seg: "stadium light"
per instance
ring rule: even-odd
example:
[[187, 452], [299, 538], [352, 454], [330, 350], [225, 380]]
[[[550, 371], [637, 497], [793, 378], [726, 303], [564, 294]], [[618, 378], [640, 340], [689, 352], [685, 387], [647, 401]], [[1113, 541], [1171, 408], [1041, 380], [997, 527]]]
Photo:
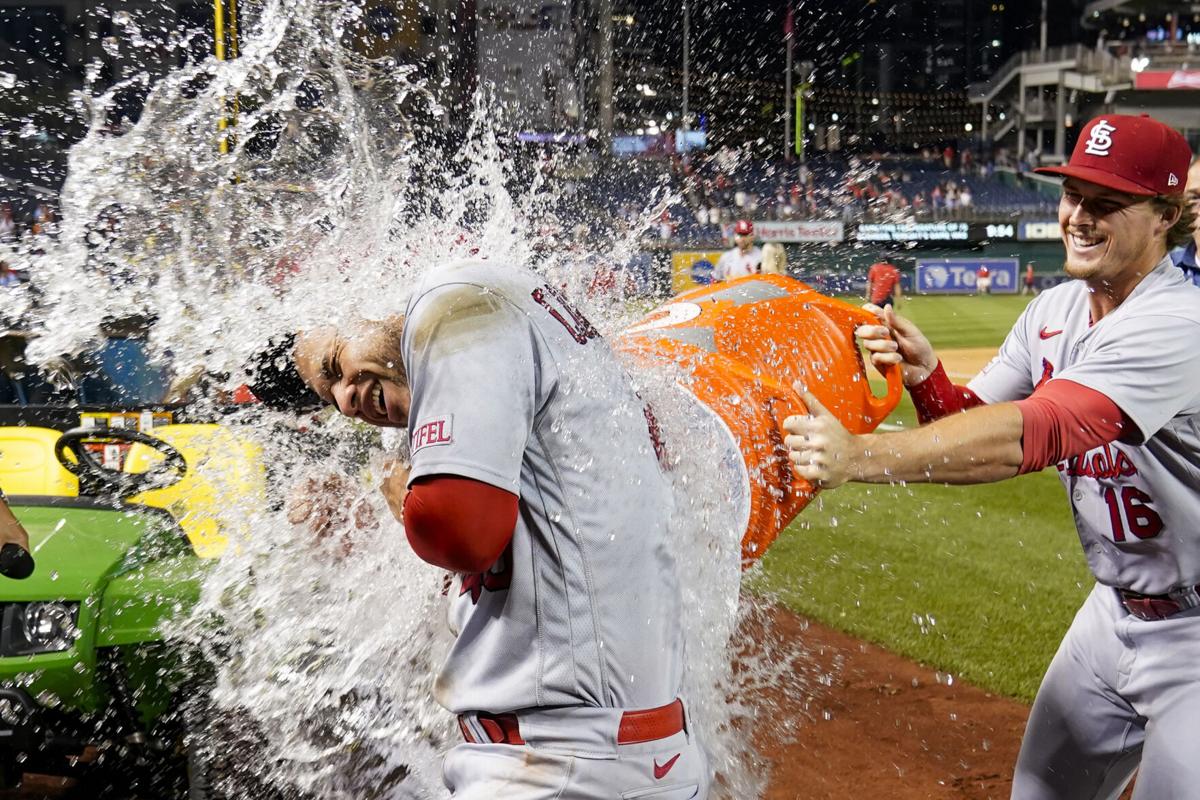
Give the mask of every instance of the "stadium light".
[[973, 131], [973, 124], [969, 122], [967, 122], [964, 126], [964, 130], [969, 133]]
[[1131, 70], [1136, 73], [1144, 71], [1149, 64], [1150, 59], [1145, 56], [1133, 58], [1131, 61]]

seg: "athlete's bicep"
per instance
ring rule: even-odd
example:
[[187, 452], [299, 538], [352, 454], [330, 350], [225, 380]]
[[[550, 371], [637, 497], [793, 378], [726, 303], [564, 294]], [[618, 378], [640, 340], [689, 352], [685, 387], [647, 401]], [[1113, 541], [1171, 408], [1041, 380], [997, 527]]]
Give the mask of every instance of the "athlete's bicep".
[[415, 317], [416, 327], [406, 331], [407, 359], [412, 395], [410, 434], [413, 467], [409, 482], [430, 474], [448, 474], [472, 478], [514, 493], [518, 492], [521, 464], [536, 413], [545, 369], [529, 320], [506, 300], [475, 286], [444, 287]]
[[1200, 322], [1176, 316], [1138, 316], [1114, 321], [1086, 357], [1060, 371], [1055, 377], [1070, 380], [1100, 392], [1112, 400], [1138, 429], [1134, 441], [1144, 441], [1152, 437], [1176, 415], [1200, 412], [1200, 350], [1196, 344], [1200, 339]]
[[1023, 429], [1022, 440], [1023, 463], [1020, 470], [1022, 474], [1039, 470], [1065, 459], [1085, 453], [1096, 447], [1123, 439], [1134, 428], [1134, 424], [1110, 398], [1098, 391], [1066, 379], [1055, 379], [1047, 382], [1029, 397], [1016, 403], [1022, 414]]
[[511, 540], [517, 520], [519, 504], [517, 495], [476, 480], [444, 475], [432, 475], [416, 480], [404, 501], [404, 525], [407, 537], [415, 553], [424, 561], [454, 572], [473, 573], [485, 571], [494, 564]]

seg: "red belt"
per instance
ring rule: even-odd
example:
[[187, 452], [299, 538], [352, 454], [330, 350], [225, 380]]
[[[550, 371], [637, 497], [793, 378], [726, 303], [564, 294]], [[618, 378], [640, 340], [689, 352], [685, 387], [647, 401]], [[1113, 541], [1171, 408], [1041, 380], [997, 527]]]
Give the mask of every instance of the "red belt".
[[1148, 595], [1122, 589], [1117, 589], [1121, 602], [1130, 614], [1144, 620], [1153, 621], [1166, 619], [1178, 613], [1200, 605], [1200, 585], [1165, 595]]
[[[617, 744], [635, 744], [663, 739], [681, 732], [686, 728], [682, 701], [677, 699], [671, 703], [654, 709], [627, 711], [622, 714], [617, 736]], [[517, 714], [505, 714], [495, 715], [478, 713], [473, 715], [490, 742], [496, 744], [525, 745], [520, 733]], [[480, 743], [472, 733], [464, 717], [460, 715], [458, 719], [461, 732], [468, 743]]]

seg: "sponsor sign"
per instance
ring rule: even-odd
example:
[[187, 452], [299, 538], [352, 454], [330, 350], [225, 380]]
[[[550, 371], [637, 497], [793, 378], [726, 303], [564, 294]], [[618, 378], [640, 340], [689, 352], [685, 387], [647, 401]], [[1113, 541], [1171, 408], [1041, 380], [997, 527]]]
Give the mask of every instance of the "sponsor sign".
[[970, 226], [967, 222], [943, 221], [937, 222], [880, 223], [862, 223], [858, 226], [855, 237], [857, 241], [874, 242], [917, 242], [924, 241], [947, 242], [960, 242], [969, 241], [971, 236]]
[[976, 291], [977, 272], [981, 266], [987, 266], [991, 277], [990, 292], [995, 293], [1016, 293], [1018, 289], [1018, 259], [1007, 259], [968, 258], [964, 259], [923, 259], [916, 262], [916, 291], [922, 294], [970, 294]]
[[[766, 242], [802, 242], [809, 243], [816, 242], [831, 243], [842, 242], [845, 238], [844, 224], [840, 221], [828, 220], [817, 220], [813, 221], [754, 221], [756, 239]], [[722, 234], [727, 241], [733, 237], [733, 224], [724, 224], [722, 228]]]
[[718, 251], [672, 252], [672, 293], [676, 294], [712, 283], [712, 274], [716, 264], [722, 253]]
[[1200, 90], [1200, 70], [1175, 70], [1173, 71], [1143, 71], [1134, 75], [1135, 88], [1141, 90]]
[[1020, 241], [1055, 241], [1061, 239], [1061, 231], [1058, 221], [1031, 221], [1020, 223], [1018, 237]]

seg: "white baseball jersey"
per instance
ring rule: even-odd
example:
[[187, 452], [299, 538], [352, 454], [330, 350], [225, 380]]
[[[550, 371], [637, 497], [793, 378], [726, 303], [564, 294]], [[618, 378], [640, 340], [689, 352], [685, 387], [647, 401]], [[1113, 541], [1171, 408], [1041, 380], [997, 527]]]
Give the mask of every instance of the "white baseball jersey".
[[1162, 594], [1176, 588], [1200, 584], [1200, 291], [1166, 258], [1135, 287], [1123, 303], [1097, 323], [1091, 325], [1087, 285], [1075, 280], [1042, 293], [1031, 302], [1007, 337], [997, 357], [968, 385], [986, 403], [1023, 399], [1049, 378], [1070, 380], [1106, 395], [1137, 425], [1140, 444], [1113, 442], [1056, 465], [1069, 495], [1078, 531], [1092, 572], [1100, 583], [1148, 594]]
[[728, 280], [758, 273], [761, 267], [762, 257], [761, 250], [757, 247], [753, 247], [743, 254], [736, 246], [721, 255], [714, 269], [713, 280]]
[[451, 592], [451, 627], [457, 637], [435, 685], [436, 698], [450, 711], [500, 713], [536, 707], [581, 705], [608, 708], [653, 708], [673, 701], [680, 692], [683, 640], [675, 563], [666, 543], [673, 496], [657, 460], [657, 424], [633, 390], [605, 340], [562, 295], [534, 273], [508, 266], [469, 262], [435, 270], [424, 279], [409, 302], [402, 336], [403, 356], [411, 387], [410, 435], [413, 479], [444, 473], [478, 480], [519, 495], [519, 515], [511, 545], [487, 573], [459, 576]]

